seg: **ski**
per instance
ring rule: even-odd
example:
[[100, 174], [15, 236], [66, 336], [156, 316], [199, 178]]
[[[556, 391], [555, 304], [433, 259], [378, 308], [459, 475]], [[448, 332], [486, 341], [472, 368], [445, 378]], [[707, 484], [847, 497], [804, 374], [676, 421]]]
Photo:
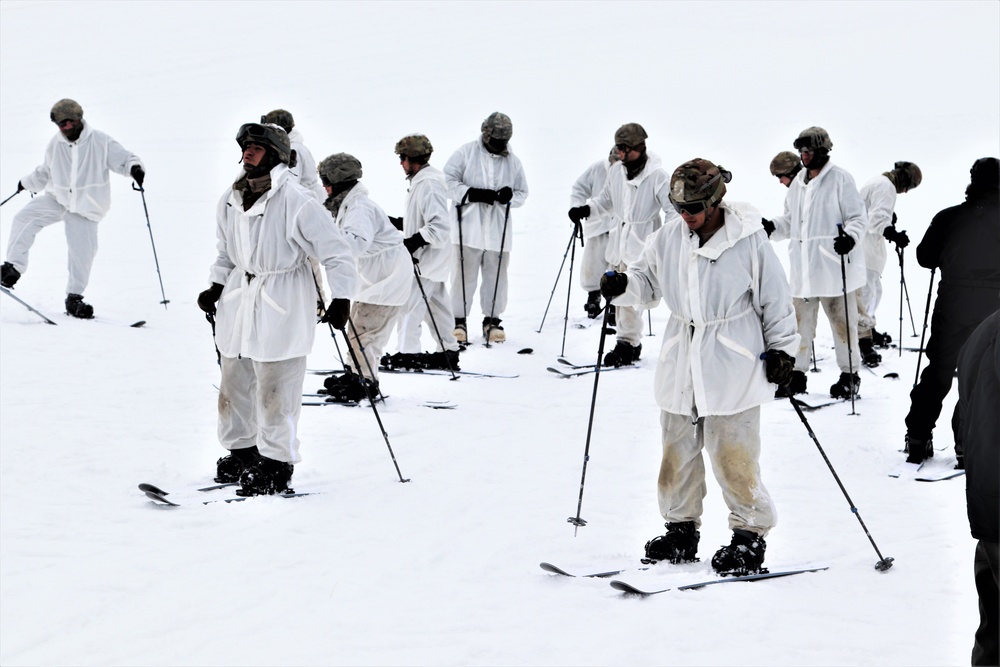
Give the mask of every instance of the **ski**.
[[[308, 399], [317, 398], [328, 397], [328, 394], [312, 393], [303, 394], [303, 406], [316, 406], [339, 405], [347, 407], [356, 407], [370, 405], [366, 400], [355, 402], [331, 401], [330, 400], [320, 401], [313, 401]], [[421, 407], [426, 407], [434, 409], [454, 409], [458, 405], [452, 401], [442, 400], [425, 400], [420, 403]], [[378, 402], [383, 402], [383, 397], [374, 399]]]
[[[431, 369], [407, 370], [392, 370], [380, 367], [379, 373], [403, 374], [418, 375], [451, 376], [452, 371], [444, 369]], [[455, 370], [454, 374], [476, 377], [509, 379], [518, 378], [518, 374], [491, 373], [461, 370]]]
[[57, 323], [49, 318], [39, 311], [12, 293], [8, 288], [0, 286], [0, 290], [22, 305], [30, 311], [41, 318], [47, 323], [51, 325], [57, 325]]
[[802, 409], [810, 412], [819, 410], [826, 407], [846, 403], [845, 399], [815, 399], [808, 401], [796, 396], [794, 398]]
[[903, 478], [915, 479], [921, 468], [925, 464], [921, 463], [915, 463], [905, 462], [889, 473], [889, 477], [896, 478], [904, 477]]
[[[583, 367], [566, 370], [554, 367], [547, 367], [546, 370], [555, 374], [561, 377], [574, 377], [597, 372], [596, 367]], [[633, 369], [638, 368], [635, 364], [617, 367], [613, 366], [601, 367], [600, 371], [601, 373], [613, 371]]]
[[637, 595], [645, 597], [673, 590], [690, 590], [702, 588], [711, 585], [785, 577], [805, 573], [827, 570], [830, 565], [817, 565], [813, 566], [788, 568], [775, 571], [770, 571], [749, 575], [730, 577], [719, 577], [699, 582], [674, 587], [653, 590], [641, 589], [627, 582], [619, 580], [612, 580], [609, 586], [628, 595]]
[[[547, 562], [541, 562], [539, 565], [541, 569], [548, 573], [575, 578], [603, 578], [620, 574], [631, 568], [625, 568], [609, 570], [599, 570], [596, 568], [590, 568], [596, 571], [577, 573], [573, 573]], [[641, 567], [636, 570], [646, 570], [646, 567]]]
[[[141, 483], [139, 488], [147, 498], [159, 505], [174, 507], [180, 507], [185, 505], [186, 503], [175, 502], [167, 497], [169, 493], [151, 484], [145, 483]], [[241, 502], [258, 496], [240, 496], [238, 495], [234, 497], [220, 498], [200, 502], [200, 504], [205, 505], [221, 502], [229, 503], [236, 502]], [[315, 494], [314, 492], [298, 493], [293, 491], [288, 493], [284, 493], [272, 494], [275, 496], [286, 498], [301, 497]], [[231, 486], [239, 486], [238, 482], [237, 483], [220, 484], [198, 489], [198, 491], [207, 491], [225, 488]]]
[[[147, 491], [164, 496], [169, 495], [169, 493], [150, 483], [139, 483], [138, 488], [142, 491], [147, 492]], [[207, 492], [234, 486], [239, 486], [239, 482], [233, 482], [229, 483], [220, 483], [204, 487], [197, 488], [196, 490], [200, 492]]]
[[576, 364], [564, 357], [561, 356], [557, 358], [557, 362], [575, 369], [592, 369], [596, 367], [596, 364]]
[[923, 473], [919, 473], [914, 479], [921, 482], [936, 482], [951, 479], [965, 475], [965, 469], [951, 469]]
[[124, 321], [111, 320], [100, 317], [94, 317], [93, 319], [98, 322], [102, 323], [128, 327], [129, 328], [141, 328], [146, 324], [146, 320], [140, 320], [132, 323], [128, 323]]

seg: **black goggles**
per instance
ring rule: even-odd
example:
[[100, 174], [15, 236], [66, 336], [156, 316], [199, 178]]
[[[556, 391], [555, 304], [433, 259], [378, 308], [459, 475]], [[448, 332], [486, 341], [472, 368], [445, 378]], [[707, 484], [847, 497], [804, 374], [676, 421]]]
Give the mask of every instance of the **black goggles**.
[[246, 123], [240, 127], [236, 138], [238, 142], [242, 142], [246, 140], [247, 137], [252, 137], [261, 138], [267, 136], [268, 130], [263, 125], [256, 123]]
[[670, 201], [675, 210], [678, 214], [683, 213], [693, 216], [698, 215], [707, 209], [707, 200], [702, 200], [690, 202], [677, 202], [671, 198]]

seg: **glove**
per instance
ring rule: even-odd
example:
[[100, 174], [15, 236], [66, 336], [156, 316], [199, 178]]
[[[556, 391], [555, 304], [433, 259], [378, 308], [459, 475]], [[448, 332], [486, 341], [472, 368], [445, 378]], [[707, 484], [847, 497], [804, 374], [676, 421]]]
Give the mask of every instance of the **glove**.
[[574, 224], [579, 224], [581, 220], [590, 216], [591, 210], [589, 205], [582, 205], [584, 206], [573, 207], [568, 212], [569, 217]]
[[403, 229], [403, 217], [398, 217], [388, 216], [391, 223], [397, 230], [402, 231]]
[[321, 322], [331, 324], [334, 328], [339, 330], [344, 328], [348, 322], [351, 304], [349, 299], [334, 298], [331, 302], [321, 320]]
[[624, 293], [628, 282], [626, 274], [614, 271], [607, 271], [602, 277], [600, 283], [600, 292], [606, 299], [610, 300]]
[[24, 190], [25, 189], [21, 182], [19, 180], [17, 187], [17, 191], [18, 193]]
[[886, 227], [882, 235], [889, 241], [896, 244], [897, 248], [902, 249], [909, 245], [909, 238], [905, 231], [898, 231], [892, 227]]
[[211, 287], [200, 293], [197, 299], [198, 306], [206, 313], [212, 315], [216, 313], [216, 304], [220, 298], [224, 288], [222, 284], [213, 283]]
[[472, 203], [477, 203], [492, 204], [496, 201], [497, 192], [490, 190], [478, 188], [470, 188], [467, 193], [468, 201]]
[[770, 349], [764, 353], [766, 376], [769, 382], [782, 386], [787, 385], [790, 381], [794, 370], [795, 362], [791, 356], [781, 350]]
[[403, 244], [412, 256], [419, 248], [429, 245], [420, 233], [416, 233], [411, 236], [404, 239]]
[[897, 214], [893, 211], [891, 222], [891, 226], [895, 226], [897, 222]]
[[508, 204], [512, 200], [513, 194], [513, 189], [507, 186], [505, 186], [496, 191], [495, 198], [499, 204], [504, 205]]
[[772, 235], [776, 228], [774, 223], [768, 219], [762, 218], [761, 223], [769, 238]]
[[138, 165], [134, 165], [130, 170], [130, 174], [134, 180], [140, 188], [144, 185], [143, 184], [145, 173], [142, 168]]
[[837, 253], [842, 256], [848, 254], [854, 247], [856, 243], [852, 236], [845, 234], [843, 234], [834, 239], [834, 248]]

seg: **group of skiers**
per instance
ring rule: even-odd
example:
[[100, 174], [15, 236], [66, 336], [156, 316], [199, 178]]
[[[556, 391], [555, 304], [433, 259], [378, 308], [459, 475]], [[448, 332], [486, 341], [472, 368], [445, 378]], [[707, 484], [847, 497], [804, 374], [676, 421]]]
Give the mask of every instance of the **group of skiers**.
[[[608, 366], [630, 365], [640, 359], [643, 313], [663, 299], [670, 311], [656, 367], [654, 391], [661, 414], [662, 453], [657, 498], [667, 529], [644, 546], [647, 560], [677, 563], [696, 560], [705, 486], [704, 448], [730, 511], [731, 543], [715, 552], [711, 565], [723, 575], [760, 572], [776, 511], [760, 475], [760, 406], [775, 398], [804, 394], [820, 305], [830, 319], [840, 377], [830, 389], [832, 397], [858, 398], [860, 363], [876, 366], [889, 337], [874, 330], [889, 240], [900, 254], [910, 241], [895, 225], [895, 197], [920, 185], [923, 174], [912, 162], [899, 162], [858, 190], [850, 173], [828, 161], [833, 142], [822, 127], [807, 128], [771, 162], [770, 171], [788, 189], [782, 214], [767, 219], [751, 205], [724, 200], [733, 173], [707, 159], [695, 158], [670, 171], [646, 148], [647, 132], [636, 122], [618, 128], [610, 156], [591, 165], [573, 185], [569, 218], [586, 244], [581, 278], [590, 318], [605, 312], [617, 328], [615, 348], [601, 361]], [[356, 401], [378, 395], [378, 366], [458, 368], [460, 345], [469, 341], [468, 315], [477, 288], [485, 341], [503, 343], [512, 232], [510, 209], [523, 205], [529, 193], [523, 167], [508, 145], [514, 130], [509, 116], [495, 111], [481, 123], [481, 136], [459, 148], [440, 170], [430, 164], [434, 146], [424, 134], [405, 135], [394, 147], [409, 186], [403, 218], [391, 218], [367, 195], [361, 161], [347, 153], [334, 153], [316, 164], [287, 110], [275, 109], [236, 132], [244, 169], [221, 196], [216, 210], [217, 258], [210, 268], [209, 286], [196, 300], [213, 322], [221, 369], [218, 436], [228, 453], [217, 462], [216, 481], [240, 483], [242, 495], [287, 493], [299, 454], [297, 431], [306, 365], [318, 321], [344, 332], [349, 345], [344, 374], [327, 379], [324, 390], [335, 400]], [[979, 324], [1000, 307], [1000, 247], [997, 158], [982, 158], [973, 165], [966, 203], [938, 213], [916, 252], [920, 265], [942, 273], [923, 375], [912, 393], [905, 443], [911, 463], [933, 455], [931, 433], [953, 378], [962, 346]], [[108, 171], [131, 176], [141, 189], [146, 173], [139, 158], [84, 121], [81, 105], [66, 98], [54, 104], [49, 117], [59, 128], [38, 168], [19, 182], [18, 190], [45, 191], [15, 215], [1, 284], [11, 289], [27, 270], [29, 249], [39, 229], [63, 219], [69, 247], [68, 314], [91, 319], [94, 308], [82, 300], [97, 246], [96, 226], [110, 206]], [[770, 241], [790, 239], [787, 277]], [[437, 352], [420, 352], [421, 326], [430, 325]], [[382, 356], [394, 329], [398, 329], [399, 353]]]

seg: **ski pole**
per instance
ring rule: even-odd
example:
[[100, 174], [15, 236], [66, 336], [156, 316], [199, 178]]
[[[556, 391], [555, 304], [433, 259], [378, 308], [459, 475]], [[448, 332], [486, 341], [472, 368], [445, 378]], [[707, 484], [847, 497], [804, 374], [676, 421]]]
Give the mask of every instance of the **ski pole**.
[[0, 201], [0, 206], [4, 205], [5, 204], [20, 193], [20, 192], [24, 190], [24, 188], [20, 188], [16, 192], [9, 196], [1, 202]]
[[813, 341], [811, 345], [811, 351], [812, 363], [813, 367], [810, 372], [820, 372], [817, 365], [817, 360], [815, 350], [815, 342]]
[[589, 455], [600, 373], [607, 333], [607, 326], [609, 314], [612, 307], [611, 300], [608, 298], [604, 309], [601, 333], [595, 370], [595, 377], [589, 416], [580, 486], [579, 496], [576, 516], [567, 518], [568, 522], [574, 525], [574, 538], [580, 526], [585, 526], [587, 522], [580, 516], [581, 512], [587, 468], [589, 460]]
[[[377, 409], [374, 398], [367, 383], [361, 382], [366, 394], [389, 452], [400, 482], [405, 483], [411, 480], [408, 478], [403, 478], [384, 426]], [[361, 369], [360, 364], [354, 349], [351, 345], [345, 328], [339, 329], [348, 342], [348, 350], [356, 368]], [[348, 315], [348, 324], [356, 331], [350, 317]]]
[[159, 284], [161, 291], [161, 295], [162, 299], [160, 303], [166, 308], [169, 301], [166, 299], [159, 265], [149, 217], [148, 210], [144, 194], [144, 188], [133, 183], [132, 188], [140, 193], [150, 238]]
[[217, 356], [217, 363], [221, 368], [221, 354], [218, 348], [215, 335], [216, 333], [216, 329], [215, 318], [214, 313], [210, 313], [206, 312], [206, 320], [210, 323], [212, 331], [212, 336], [213, 342]]
[[794, 396], [790, 396], [789, 400], [807, 430], [810, 437], [814, 442], [850, 506], [852, 513], [856, 516], [877, 554], [879, 559], [875, 566], [876, 571], [884, 572], [891, 568], [894, 559], [890, 557], [883, 557], [862, 518], [859, 511], [851, 499], [820, 443], [801, 408], [800, 403]]
[[582, 226], [577, 224], [574, 227], [574, 237], [571, 241], [570, 261], [568, 277], [566, 306], [565, 307], [563, 326], [563, 331], [560, 356], [565, 356], [565, 346], [568, 323], [569, 310], [573, 283], [573, 271], [575, 259], [575, 246], [574, 239], [579, 238], [581, 243], [581, 248], [583, 245]]
[[[850, 377], [850, 388], [852, 411], [851, 415], [856, 415], [855, 406], [855, 393], [853, 363], [853, 354], [850, 337], [851, 330], [849, 318], [850, 313], [846, 279], [846, 261], [844, 255], [840, 255], [845, 311], [845, 334], [847, 339], [849, 371]], [[838, 236], [845, 236], [842, 223], [838, 223]]]
[[900, 273], [900, 286], [899, 309], [899, 337], [897, 341], [897, 345], [899, 353], [899, 357], [902, 357], [903, 346], [902, 343], [903, 319], [903, 302], [905, 290], [905, 285], [903, 259], [902, 251], [897, 246], [897, 253], [899, 261]]
[[9, 289], [5, 287], [0, 287], [0, 291], [6, 294], [25, 307], [31, 312], [39, 316], [47, 323], [51, 325], [57, 325], [56, 321], [53, 321], [36, 309], [18, 297]]
[[539, 327], [536, 331], [536, 333], [541, 333], [549, 309], [559, 280], [566, 261], [567, 255], [569, 255], [571, 247], [573, 247], [577, 236], [577, 231], [574, 227], [565, 251], [555, 280]]
[[417, 260], [414, 258], [413, 265], [414, 275], [429, 317], [439, 344], [441, 346], [448, 369], [452, 375], [452, 380], [458, 380], [459, 376], [455, 372], [447, 353], [447, 350], [444, 344], [443, 339], [437, 324], [422, 282], [422, 278]]
[[463, 314], [462, 318], [466, 328], [466, 339], [465, 344], [468, 344], [468, 309], [466, 289], [464, 255], [464, 246], [462, 220], [462, 207], [467, 203], [468, 193], [468, 189], [461, 201], [456, 205], [459, 239], [459, 248], [461, 277], [463, 308]]
[[924, 343], [927, 326], [936, 267], [931, 270], [931, 274], [926, 303], [923, 324], [918, 352], [917, 364], [913, 386], [914, 388], [918, 384], [921, 359], [924, 349]]
[[[375, 374], [366, 352], [366, 348], [361, 342], [359, 333], [354, 324], [352, 319], [348, 316], [348, 323], [354, 335], [354, 340], [364, 359], [365, 365], [374, 381]], [[347, 341], [348, 348], [355, 365], [356, 370], [359, 376], [364, 377], [363, 372], [353, 347], [349, 336], [345, 332], [345, 338]], [[382, 394], [380, 386], [378, 389], [380, 400], [385, 401], [385, 396]]]
[[489, 339], [491, 332], [495, 326], [493, 320], [495, 319], [496, 301], [502, 268], [502, 264], [504, 256], [504, 246], [511, 204], [507, 202], [505, 209], [504, 224], [503, 224], [496, 278], [492, 301], [490, 316], [490, 324], [487, 326], [485, 346], [489, 349], [491, 347]]
[[901, 282], [907, 305], [913, 333], [913, 337], [917, 336], [915, 329], [915, 324], [909, 298], [907, 285], [905, 281], [905, 277], [902, 272], [902, 268], [903, 264], [902, 259], [902, 250], [898, 249], [901, 271]]

